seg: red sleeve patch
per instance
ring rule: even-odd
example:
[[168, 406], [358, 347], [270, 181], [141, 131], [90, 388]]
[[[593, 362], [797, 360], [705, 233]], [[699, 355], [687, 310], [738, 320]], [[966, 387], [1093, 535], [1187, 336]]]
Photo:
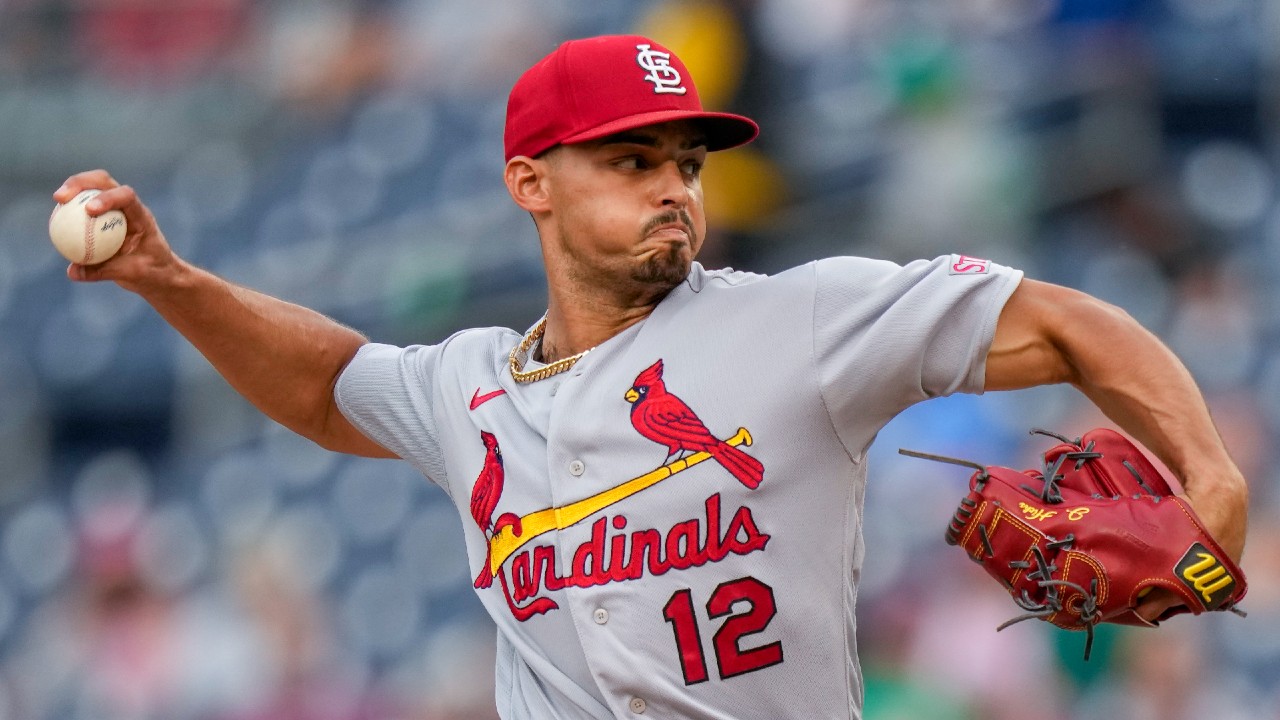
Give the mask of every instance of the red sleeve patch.
[[987, 274], [990, 269], [990, 261], [985, 259], [976, 258], [964, 255], [954, 254], [950, 256], [949, 265], [949, 275], [974, 275]]

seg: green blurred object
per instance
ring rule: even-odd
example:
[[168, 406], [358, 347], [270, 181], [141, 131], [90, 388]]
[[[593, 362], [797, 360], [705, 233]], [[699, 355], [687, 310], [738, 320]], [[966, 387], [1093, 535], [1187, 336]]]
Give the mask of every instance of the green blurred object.
[[1095, 626], [1094, 635], [1090, 658], [1087, 662], [1083, 659], [1083, 652], [1085, 637], [1083, 633], [1070, 631], [1054, 626], [1051, 639], [1054, 652], [1062, 672], [1077, 688], [1085, 689], [1113, 674], [1116, 650], [1123, 633], [1135, 631], [1123, 626], [1103, 623]]
[[876, 670], [868, 669], [864, 676], [865, 686], [865, 696], [863, 714], [869, 720], [973, 720], [973, 716], [964, 702], [939, 689], [899, 675], [885, 675]]
[[916, 35], [901, 38], [889, 45], [881, 61], [881, 71], [902, 107], [915, 112], [927, 114], [948, 109], [961, 89], [961, 70], [955, 49], [943, 39], [926, 35]]
[[468, 297], [468, 258], [463, 245], [433, 242], [402, 252], [399, 261], [393, 265], [384, 285], [384, 297], [397, 337], [405, 338], [405, 343], [422, 342], [424, 338], [438, 338], [449, 331], [458, 312], [464, 307]]

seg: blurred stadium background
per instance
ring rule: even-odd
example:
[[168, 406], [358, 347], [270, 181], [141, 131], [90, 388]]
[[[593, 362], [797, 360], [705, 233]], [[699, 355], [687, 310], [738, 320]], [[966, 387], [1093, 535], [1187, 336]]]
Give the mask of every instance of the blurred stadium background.
[[544, 290], [534, 228], [509, 201], [500, 180], [504, 96], [519, 72], [566, 37], [641, 30], [672, 46], [692, 67], [707, 105], [752, 114], [765, 130], [757, 145], [714, 157], [705, 177], [713, 227], [703, 262], [769, 272], [833, 253], [907, 259], [953, 252], [989, 257], [1117, 303], [1169, 342], [1193, 370], [1254, 490], [1248, 617], [1177, 618], [1158, 631], [1102, 631], [1089, 664], [1080, 662], [1084, 637], [1028, 622], [994, 633], [1016, 608], [940, 537], [965, 481], [964, 474], [895, 456], [900, 445], [1012, 464], [1032, 463], [1045, 445], [1025, 435], [1033, 424], [1073, 434], [1103, 421], [1067, 389], [939, 400], [910, 410], [886, 429], [874, 455], [865, 522], [869, 551], [858, 610], [869, 720], [1280, 718], [1280, 536], [1275, 519], [1280, 471], [1280, 209], [1277, 205], [1280, 2], [1250, 0], [0, 0], [0, 720], [427, 720], [493, 718], [492, 630], [471, 593], [456, 514], [439, 491], [401, 464], [333, 456], [263, 420], [140, 301], [115, 287], [69, 285], [45, 232], [51, 193], [70, 172], [103, 166], [140, 191], [180, 253], [232, 280], [319, 309], [386, 343], [431, 342], [462, 326], [498, 324], [524, 329], [543, 312]]

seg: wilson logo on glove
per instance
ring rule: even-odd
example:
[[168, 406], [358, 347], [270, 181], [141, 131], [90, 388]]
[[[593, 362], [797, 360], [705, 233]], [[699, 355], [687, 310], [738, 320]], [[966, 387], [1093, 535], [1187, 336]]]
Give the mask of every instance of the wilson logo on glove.
[[1233, 594], [1227, 591], [1235, 584], [1235, 580], [1214, 554], [1199, 543], [1194, 543], [1175, 568], [1175, 572], [1186, 585], [1201, 595], [1207, 608], [1212, 610], [1216, 610]]

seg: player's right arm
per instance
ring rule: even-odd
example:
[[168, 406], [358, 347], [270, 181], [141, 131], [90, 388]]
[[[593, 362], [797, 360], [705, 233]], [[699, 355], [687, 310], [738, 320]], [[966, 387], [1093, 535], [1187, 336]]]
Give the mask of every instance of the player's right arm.
[[334, 387], [340, 374], [366, 340], [361, 334], [316, 312], [231, 283], [180, 259], [171, 249], [150, 212], [130, 187], [120, 185], [103, 169], [72, 175], [54, 194], [54, 201], [66, 202], [84, 189], [96, 188], [104, 191], [88, 203], [85, 210], [94, 216], [116, 208], [125, 214], [129, 233], [119, 254], [95, 266], [69, 265], [67, 277], [78, 282], [111, 281], [140, 296], [193, 345], [238, 392], [269, 417], [327, 449], [371, 457], [397, 457], [356, 429], [340, 412], [334, 400]]

